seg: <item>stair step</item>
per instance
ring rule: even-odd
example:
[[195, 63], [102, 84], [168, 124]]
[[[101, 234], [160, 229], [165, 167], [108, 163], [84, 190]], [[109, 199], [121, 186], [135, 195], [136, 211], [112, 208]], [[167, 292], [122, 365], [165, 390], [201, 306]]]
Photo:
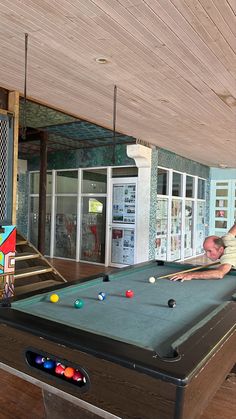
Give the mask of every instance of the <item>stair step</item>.
[[52, 267], [42, 266], [36, 266], [34, 267], [30, 267], [22, 269], [16, 270], [14, 277], [16, 279], [38, 275], [53, 271], [53, 269]]
[[16, 253], [15, 259], [16, 261], [23, 260], [38, 258], [39, 258], [40, 255], [36, 253], [24, 252], [20, 252], [22, 253]]
[[40, 290], [45, 288], [45, 289], [56, 285], [60, 285], [62, 283], [54, 280], [44, 280], [46, 281], [42, 281], [35, 283], [29, 284], [21, 286], [15, 286], [15, 294], [16, 296], [27, 293], [28, 292]]
[[27, 240], [26, 240], [22, 238], [23, 239], [16, 240], [16, 246], [19, 245], [23, 245], [28, 243]]

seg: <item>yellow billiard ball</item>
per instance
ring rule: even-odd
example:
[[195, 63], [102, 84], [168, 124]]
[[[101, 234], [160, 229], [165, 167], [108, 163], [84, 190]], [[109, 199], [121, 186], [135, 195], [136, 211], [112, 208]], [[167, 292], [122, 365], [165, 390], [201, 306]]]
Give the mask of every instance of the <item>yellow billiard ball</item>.
[[57, 303], [59, 300], [59, 296], [56, 294], [52, 294], [50, 297], [50, 301], [53, 303]]

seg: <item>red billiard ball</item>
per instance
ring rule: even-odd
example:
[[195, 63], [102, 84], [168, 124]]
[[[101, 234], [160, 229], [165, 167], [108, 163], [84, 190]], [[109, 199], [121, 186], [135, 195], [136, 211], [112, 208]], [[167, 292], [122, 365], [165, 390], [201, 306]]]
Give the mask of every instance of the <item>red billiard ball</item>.
[[127, 298], [132, 298], [134, 295], [134, 291], [132, 290], [127, 290], [125, 294]]
[[58, 364], [55, 369], [55, 373], [59, 375], [63, 375], [65, 370], [65, 366], [61, 364]]
[[79, 382], [83, 380], [83, 374], [81, 372], [76, 370], [72, 378], [73, 380]]

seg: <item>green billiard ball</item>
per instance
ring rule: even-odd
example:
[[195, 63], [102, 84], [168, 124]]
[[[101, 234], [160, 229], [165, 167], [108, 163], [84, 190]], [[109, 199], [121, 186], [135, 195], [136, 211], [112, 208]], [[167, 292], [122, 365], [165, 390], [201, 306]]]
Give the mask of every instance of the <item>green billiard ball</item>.
[[77, 299], [74, 303], [74, 307], [78, 309], [81, 309], [84, 305], [84, 304], [83, 300], [79, 299]]

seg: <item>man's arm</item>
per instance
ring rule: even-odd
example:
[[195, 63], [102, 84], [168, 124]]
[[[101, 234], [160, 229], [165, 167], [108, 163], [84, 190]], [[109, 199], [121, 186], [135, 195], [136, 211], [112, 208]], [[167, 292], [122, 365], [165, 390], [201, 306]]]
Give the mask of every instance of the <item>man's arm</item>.
[[232, 266], [233, 265], [227, 264], [221, 264], [218, 268], [214, 269], [207, 270], [199, 272], [193, 272], [178, 274], [178, 273], [171, 277], [170, 280], [175, 281], [181, 280], [179, 281], [182, 282], [186, 280], [199, 279], [222, 279], [230, 270]]

